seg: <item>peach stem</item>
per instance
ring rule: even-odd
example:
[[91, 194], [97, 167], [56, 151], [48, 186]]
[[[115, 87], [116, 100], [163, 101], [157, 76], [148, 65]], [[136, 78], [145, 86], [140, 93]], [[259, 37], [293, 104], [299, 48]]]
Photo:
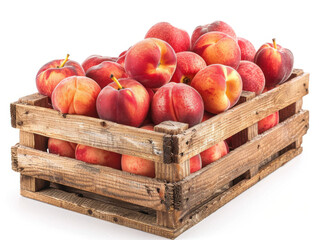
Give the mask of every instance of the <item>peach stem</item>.
[[65, 63], [67, 62], [70, 55], [68, 53], [66, 57], [59, 67], [60, 68], [64, 67]]
[[118, 85], [119, 89], [123, 89], [123, 88], [117, 79], [112, 73], [110, 77], [117, 85]]
[[272, 38], [274, 48], [277, 49], [276, 40], [274, 37], [273, 40]]

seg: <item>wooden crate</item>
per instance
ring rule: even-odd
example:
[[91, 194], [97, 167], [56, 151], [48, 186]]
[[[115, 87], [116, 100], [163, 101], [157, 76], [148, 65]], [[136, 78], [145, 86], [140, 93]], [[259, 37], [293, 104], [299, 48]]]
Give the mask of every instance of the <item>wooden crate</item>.
[[[38, 94], [23, 97], [17, 102], [11, 104], [12, 127], [20, 129], [20, 142], [12, 148], [12, 170], [19, 172], [21, 177], [21, 195], [67, 209], [169, 238], [174, 238], [209, 215], [241, 193], [302, 152], [302, 136], [306, 133], [309, 126], [309, 112], [302, 110], [302, 97], [308, 94], [309, 75], [301, 70], [294, 70], [290, 80], [272, 90], [257, 96], [251, 92], [243, 92], [239, 103], [233, 108], [189, 129], [186, 124], [168, 121], [157, 125], [154, 132], [118, 124], [91, 117], [63, 114], [48, 108], [48, 98]], [[150, 178], [139, 176], [102, 166], [92, 165], [73, 159], [47, 153], [47, 137], [52, 137], [129, 155], [137, 156], [154, 161], [156, 168], [156, 178]], [[227, 156], [190, 175], [189, 164], [190, 158], [222, 140], [229, 138], [231, 135], [233, 148]], [[280, 111], [280, 124], [258, 136], [257, 122], [276, 111]]]

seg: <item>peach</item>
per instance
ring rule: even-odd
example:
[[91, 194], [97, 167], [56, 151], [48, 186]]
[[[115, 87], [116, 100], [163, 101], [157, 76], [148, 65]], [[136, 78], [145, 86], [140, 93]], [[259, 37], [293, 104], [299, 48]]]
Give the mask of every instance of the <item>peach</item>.
[[99, 64], [94, 66], [93, 66], [86, 71], [86, 76], [96, 81], [102, 89], [110, 83], [114, 82], [113, 81], [109, 76], [113, 75], [117, 78], [127, 78], [128, 76], [125, 71], [123, 67], [119, 64], [115, 62], [108, 61], [104, 61]]
[[72, 158], [75, 158], [75, 149], [77, 145], [78, 144], [74, 143], [58, 139], [53, 138], [49, 138], [48, 141], [48, 149], [50, 153], [57, 154], [61, 156]]
[[236, 34], [232, 27], [226, 23], [222, 21], [215, 21], [215, 22], [201, 26], [196, 27], [196, 28], [193, 32], [191, 38], [191, 46], [193, 47], [198, 38], [208, 32], [219, 31], [217, 32], [222, 32], [228, 35], [234, 39], [236, 40]]
[[232, 67], [236, 69], [238, 66], [241, 59], [241, 54], [239, 46], [236, 40], [224, 33], [220, 32], [208, 32], [200, 37], [194, 44], [193, 51], [202, 57], [205, 61], [207, 65], [216, 64], [221, 64], [226, 65]]
[[204, 111], [204, 113], [202, 121], [203, 122], [209, 119], [215, 115], [206, 111]]
[[[155, 176], [155, 162], [145, 159], [133, 156], [126, 155], [122, 155], [121, 164], [122, 170], [128, 172], [135, 174], [154, 178]], [[150, 124], [149, 124], [142, 127], [140, 128], [153, 131], [154, 129], [154, 125]]]
[[158, 90], [155, 94], [152, 101], [151, 111], [153, 122], [156, 124], [169, 120], [186, 123], [191, 127], [201, 122], [203, 116], [204, 110], [204, 106], [203, 101], [199, 93], [193, 88], [183, 83], [176, 83], [172, 82], [165, 85]]
[[166, 42], [173, 48], [176, 53], [190, 50], [190, 38], [189, 34], [185, 31], [181, 29], [177, 28], [166, 22], [160, 22], [151, 27], [147, 33], [145, 37], [146, 38], [155, 38], [160, 39]]
[[149, 110], [150, 103], [150, 99], [149, 95], [147, 91], [143, 86], [143, 85], [133, 79], [128, 78], [126, 79], [121, 79], [118, 81], [113, 75], [112, 79], [116, 81], [103, 88], [98, 96], [96, 105], [98, 114], [101, 119], [107, 120], [122, 124], [138, 127], [142, 124], [146, 117]]
[[110, 167], [116, 169], [121, 170], [121, 154], [96, 148], [89, 146], [78, 144], [75, 151], [75, 158], [82, 161], [87, 163], [100, 165]]
[[126, 55], [125, 60], [125, 70], [130, 77], [138, 81], [142, 84], [147, 88], [158, 88], [169, 82], [175, 70], [176, 66], [176, 55], [172, 47], [167, 43], [159, 39], [151, 38], [142, 40], [129, 49]]
[[256, 50], [252, 43], [246, 39], [238, 37], [237, 40], [239, 46], [241, 51], [241, 60], [245, 60], [253, 62], [254, 61], [254, 57], [256, 53]]
[[196, 155], [190, 159], [190, 173], [193, 173], [201, 169], [202, 167], [202, 162], [200, 154], [199, 154], [197, 155]]
[[255, 63], [248, 61], [242, 60], [244, 61], [240, 61], [240, 63], [237, 69], [237, 71], [240, 75], [243, 83], [243, 90], [248, 91], [255, 92], [257, 96], [258, 95], [261, 94], [264, 88], [265, 84], [265, 78], [263, 73], [261, 69]]
[[39, 93], [47, 96], [51, 97], [53, 91], [56, 86], [64, 79], [70, 76], [85, 76], [85, 73], [83, 69], [80, 64], [74, 61], [68, 59], [69, 55], [64, 59], [54, 60], [49, 62], [40, 68], [36, 76], [36, 85]]
[[124, 65], [126, 56], [128, 50], [126, 50], [122, 52], [119, 56], [116, 62], [122, 66], [124, 69], [125, 63]]
[[82, 76], [73, 76], [64, 79], [57, 85], [52, 94], [52, 104], [54, 109], [60, 111], [61, 113], [76, 114], [89, 116], [93, 117], [97, 117], [96, 104], [96, 100], [99, 93], [101, 89], [97, 83], [93, 80], [89, 78]]
[[176, 69], [172, 77], [171, 82], [190, 84], [196, 73], [207, 66], [204, 60], [197, 54], [192, 52], [186, 52], [188, 51], [184, 52], [180, 52], [176, 54], [177, 60], [177, 64]]
[[293, 68], [294, 58], [292, 52], [288, 49], [282, 47], [276, 43], [275, 39], [273, 39], [273, 43], [268, 43], [261, 46], [257, 52], [255, 56], [254, 61], [262, 70], [265, 76], [266, 83], [265, 86], [269, 88], [274, 87], [278, 84], [280, 84], [284, 82], [288, 79], [291, 74]]
[[87, 72], [89, 68], [90, 68], [99, 64], [105, 61], [110, 61], [115, 62], [119, 58], [106, 56], [96, 55], [92, 55], [83, 61], [82, 66], [85, 72]]
[[204, 167], [213, 162], [228, 154], [229, 150], [229, 148], [226, 142], [227, 141], [222, 141], [216, 144], [204, 151], [200, 153], [200, 154], [202, 161], [202, 167]]
[[149, 95], [150, 99], [150, 105], [149, 110], [147, 116], [142, 124], [143, 126], [149, 124], [153, 124], [151, 114], [151, 105], [154, 94], [155, 94], [153, 90], [149, 88], [146, 88], [147, 91]]
[[213, 64], [199, 71], [193, 79], [191, 85], [193, 87], [199, 92], [202, 97], [204, 102], [205, 110], [211, 113], [216, 114], [223, 112], [235, 105], [239, 99], [242, 91], [242, 81], [240, 76], [237, 71], [230, 67], [219, 64]]

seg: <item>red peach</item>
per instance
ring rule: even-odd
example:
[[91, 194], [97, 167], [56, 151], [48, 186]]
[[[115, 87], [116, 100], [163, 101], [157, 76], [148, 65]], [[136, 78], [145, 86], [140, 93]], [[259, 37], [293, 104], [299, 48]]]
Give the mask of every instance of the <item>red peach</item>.
[[84, 68], [85, 74], [88, 70], [88, 69], [101, 63], [105, 61], [110, 61], [115, 62], [119, 58], [106, 56], [96, 55], [92, 55], [87, 58], [87, 59], [86, 58], [82, 64], [83, 70]]
[[258, 122], [258, 134], [260, 134], [270, 129], [275, 126], [279, 123], [279, 112], [275, 112], [275, 113], [270, 115], [263, 119]]
[[240, 75], [243, 83], [243, 90], [248, 91], [255, 92], [257, 96], [258, 95], [261, 94], [264, 88], [265, 84], [265, 78], [263, 73], [261, 69], [255, 63], [248, 61], [242, 60], [244, 61], [240, 61], [240, 63], [237, 69], [237, 71]]
[[56, 86], [64, 79], [70, 76], [84, 76], [85, 72], [84, 71], [80, 64], [74, 61], [68, 59], [69, 55], [67, 55], [66, 59], [54, 60], [49, 62], [40, 68], [36, 76], [36, 85], [39, 92], [41, 94], [51, 97], [53, 91]]
[[180, 52], [176, 54], [177, 60], [177, 64], [176, 69], [172, 77], [171, 82], [190, 84], [196, 73], [207, 66], [203, 58], [201, 57], [197, 54], [192, 52], [186, 52]]
[[119, 64], [115, 62], [108, 61], [104, 61], [99, 64], [94, 66], [93, 66], [86, 71], [86, 76], [96, 81], [102, 89], [110, 83], [114, 82], [113, 81], [109, 76], [113, 75], [117, 78], [127, 78], [128, 76], [125, 71], [123, 67]]
[[293, 68], [294, 58], [292, 52], [288, 49], [282, 47], [276, 43], [275, 39], [273, 39], [273, 43], [268, 43], [261, 46], [257, 52], [255, 56], [254, 61], [262, 70], [265, 76], [266, 83], [266, 87], [270, 88], [275, 86], [284, 82], [288, 79], [292, 72]]
[[226, 65], [232, 67], [236, 69], [238, 67], [241, 57], [240, 49], [238, 45], [236, 40], [224, 33], [220, 32], [208, 32], [200, 37], [196, 42], [193, 47], [193, 51], [202, 57], [205, 61], [207, 65], [216, 64], [221, 64]]
[[216, 144], [204, 151], [200, 153], [202, 160], [202, 167], [204, 167], [213, 162], [228, 154], [229, 150], [227, 143], [224, 141], [222, 141]]
[[148, 38], [141, 41], [136, 44], [128, 50], [125, 60], [125, 70], [130, 77], [138, 81], [143, 84], [147, 88], [158, 88], [169, 82], [175, 70], [176, 66], [176, 55], [174, 51], [171, 46], [167, 43], [159, 39], [152, 38]]
[[201, 26], [196, 27], [191, 37], [191, 46], [193, 47], [198, 38], [208, 32], [219, 31], [217, 32], [222, 32], [228, 35], [234, 39], [236, 40], [236, 34], [232, 27], [226, 23], [222, 21], [215, 21], [215, 22]]
[[126, 50], [122, 52], [119, 56], [116, 62], [122, 66], [124, 69], [125, 65], [125, 63], [124, 65], [126, 56], [128, 50]]
[[121, 170], [121, 154], [92, 147], [79, 144], [78, 144], [75, 151], [75, 158], [82, 161], [87, 163], [100, 165], [110, 167], [112, 168]]
[[185, 31], [175, 27], [170, 24], [166, 22], [160, 22], [151, 27], [149, 31], [147, 33], [145, 37], [146, 38], [155, 38], [160, 39], [166, 42], [173, 48], [176, 53], [190, 50], [190, 39], [189, 34]]
[[[126, 155], [122, 155], [121, 164], [123, 172], [124, 171], [139, 175], [155, 178], [155, 164], [153, 161], [137, 157]], [[153, 131], [154, 129], [154, 125], [149, 124], [142, 127], [140, 128]]]
[[203, 100], [197, 91], [188, 85], [181, 83], [176, 83], [172, 82], [165, 85], [158, 90], [155, 94], [153, 98], [151, 109], [152, 117], [154, 123], [157, 124], [161, 123], [161, 122], [170, 120], [175, 121], [186, 123], [191, 127], [201, 122], [203, 116], [204, 110]]
[[205, 110], [211, 113], [216, 114], [223, 112], [235, 105], [239, 99], [242, 91], [242, 81], [240, 76], [237, 71], [230, 67], [218, 64], [213, 64], [199, 71], [193, 79], [191, 85], [193, 87], [199, 92], [202, 97], [204, 102]]
[[237, 41], [241, 51], [241, 60], [245, 60], [253, 62], [254, 61], [254, 57], [256, 53], [256, 50], [252, 43], [246, 39], [238, 37]]
[[96, 104], [96, 100], [99, 93], [101, 89], [97, 83], [93, 80], [89, 78], [81, 76], [73, 76], [64, 79], [57, 85], [52, 94], [52, 104], [54, 109], [60, 111], [61, 113], [76, 114], [97, 117]]
[[77, 145], [78, 144], [74, 143], [58, 139], [53, 138], [49, 138], [48, 141], [48, 149], [50, 153], [57, 154], [61, 156], [72, 158], [75, 158], [75, 149]]
[[193, 173], [201, 169], [202, 167], [202, 162], [200, 154], [199, 154], [197, 155], [196, 155], [190, 159], [190, 173]]
[[121, 88], [115, 83], [110, 84], [104, 88], [103, 88], [98, 97], [96, 105], [98, 114], [101, 119], [107, 120], [127, 125], [138, 127], [142, 124], [146, 117], [149, 110], [150, 103], [150, 99], [149, 95], [147, 91], [143, 86], [143, 85], [133, 79], [128, 78], [126, 79], [120, 79], [119, 81]]

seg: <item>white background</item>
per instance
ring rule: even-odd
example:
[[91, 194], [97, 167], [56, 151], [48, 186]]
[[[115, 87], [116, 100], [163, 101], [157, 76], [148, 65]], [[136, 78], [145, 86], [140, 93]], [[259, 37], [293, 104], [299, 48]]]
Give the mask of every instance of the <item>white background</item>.
[[166, 21], [177, 27], [185, 29], [190, 35], [196, 26], [212, 22], [220, 19], [231, 25], [239, 36], [249, 39], [257, 47], [276, 36], [277, 43], [291, 50], [295, 57], [295, 66], [311, 73], [310, 84], [310, 95], [304, 98], [304, 109], [310, 109], [310, 129], [304, 138], [302, 155], [296, 158], [180, 236], [179, 239], [319, 239], [318, 227], [319, 223], [318, 173], [319, 162], [318, 153], [318, 90], [319, 86], [318, 65], [318, 12], [314, 1], [251, 1], [171, 1], [58, 1], [29, 1], [1, 1], [0, 12], [0, 53], [1, 85], [0, 89], [1, 119], [1, 161], [0, 165], [1, 189], [1, 223], [0, 239], [7, 239], [110, 239], [161, 239], [160, 237], [55, 207], [19, 196], [19, 174], [11, 170], [10, 147], [18, 142], [18, 130], [11, 128], [10, 124], [9, 103], [15, 101], [20, 97], [36, 92], [35, 75], [43, 64], [54, 59], [63, 58], [70, 52], [71, 59], [82, 63], [87, 56], [94, 54], [117, 56], [133, 44], [142, 39], [149, 28], [157, 22]]

